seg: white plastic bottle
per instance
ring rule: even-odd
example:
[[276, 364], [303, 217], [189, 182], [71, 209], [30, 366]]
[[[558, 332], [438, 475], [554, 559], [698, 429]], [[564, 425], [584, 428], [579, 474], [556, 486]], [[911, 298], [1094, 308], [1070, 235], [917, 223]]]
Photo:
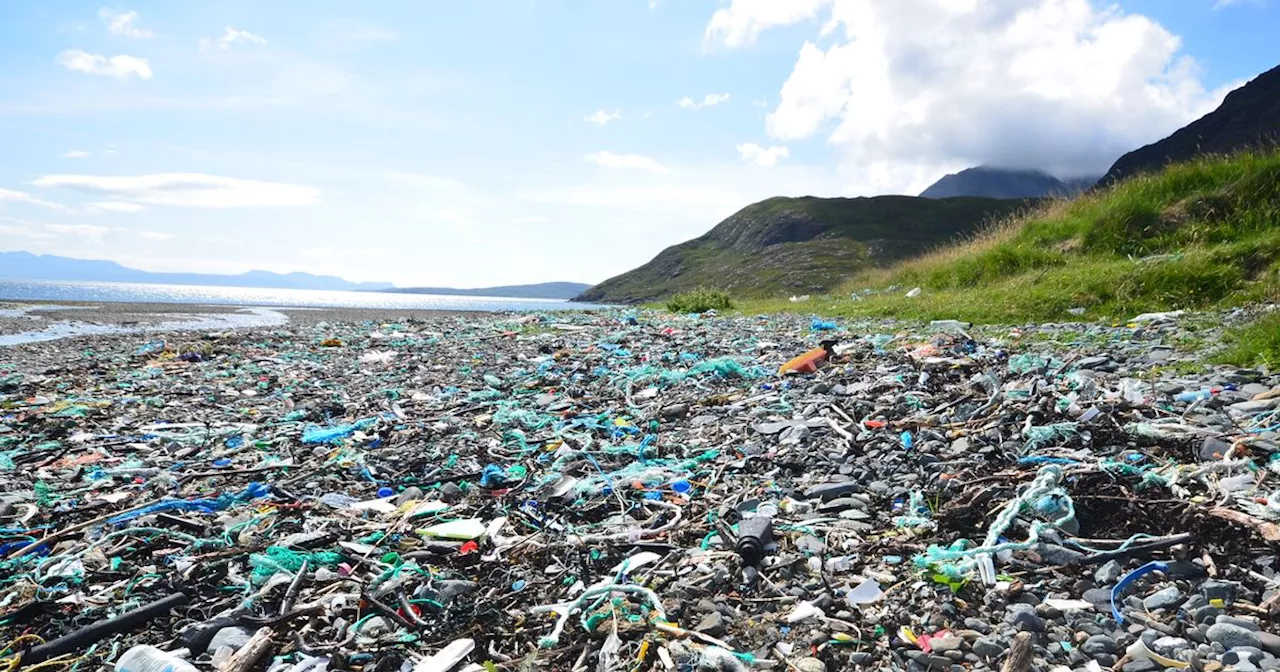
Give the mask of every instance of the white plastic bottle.
[[139, 645], [129, 649], [116, 660], [115, 665], [115, 672], [199, 672], [196, 667], [175, 652], [167, 652], [149, 645]]

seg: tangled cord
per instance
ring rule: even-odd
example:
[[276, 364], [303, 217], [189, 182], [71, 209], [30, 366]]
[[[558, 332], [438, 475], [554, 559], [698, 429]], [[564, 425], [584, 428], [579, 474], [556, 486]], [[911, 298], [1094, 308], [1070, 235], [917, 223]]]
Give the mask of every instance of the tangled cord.
[[[1062, 485], [1063, 471], [1062, 466], [1052, 464], [1041, 467], [1036, 477], [1021, 495], [1009, 501], [993, 521], [982, 544], [972, 548], [963, 548], [963, 541], [958, 541], [946, 549], [932, 544], [925, 553], [914, 558], [917, 566], [933, 569], [952, 579], [963, 579], [987, 558], [1000, 552], [1026, 550], [1038, 543], [1041, 533], [1046, 529], [1063, 527], [1075, 518], [1074, 503]], [[999, 542], [1017, 516], [1026, 511], [1033, 511], [1043, 515], [1061, 514], [1051, 521], [1038, 520], [1031, 523], [1028, 539], [1021, 542]]]

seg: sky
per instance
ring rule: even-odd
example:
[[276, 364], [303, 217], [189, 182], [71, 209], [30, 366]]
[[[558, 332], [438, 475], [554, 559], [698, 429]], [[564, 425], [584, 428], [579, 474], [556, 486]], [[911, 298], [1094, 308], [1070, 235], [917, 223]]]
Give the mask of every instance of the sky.
[[237, 273], [252, 269], [322, 273], [400, 285], [469, 287], [552, 281], [598, 282], [646, 262], [663, 248], [697, 236], [751, 202], [774, 196], [916, 194], [942, 176], [977, 164], [1041, 169], [1063, 177], [1100, 174], [1123, 153], [1161, 138], [1216, 107], [1227, 92], [1280, 63], [1280, 0], [467, 0], [135, 2], [0, 0], [0, 249], [110, 260], [143, 270]]

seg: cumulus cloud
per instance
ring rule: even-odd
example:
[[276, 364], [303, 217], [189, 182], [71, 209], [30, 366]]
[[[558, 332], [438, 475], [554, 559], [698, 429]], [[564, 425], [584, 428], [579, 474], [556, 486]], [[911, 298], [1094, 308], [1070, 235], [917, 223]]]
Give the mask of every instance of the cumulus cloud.
[[71, 150], [62, 155], [65, 158], [71, 158], [75, 159], [82, 158], [86, 158], [90, 156], [89, 152], [78, 150]]
[[320, 191], [308, 186], [189, 173], [170, 173], [130, 176], [53, 175], [39, 178], [32, 183], [37, 186], [47, 188], [65, 188], [110, 198], [110, 202], [181, 207], [214, 208], [283, 206], [311, 206], [319, 201]]
[[235, 45], [254, 46], [268, 46], [268, 41], [263, 37], [245, 30], [236, 29], [230, 26], [225, 26], [223, 34], [215, 41], [205, 38], [200, 39], [201, 47], [206, 49], [213, 45], [222, 50], [229, 50]]
[[0, 188], [0, 203], [8, 202], [29, 204], [64, 212], [70, 211], [70, 208], [58, 203], [53, 202], [37, 198], [25, 192]]
[[[828, 7], [827, 30], [841, 33], [826, 49], [811, 41], [804, 43], [775, 109], [767, 116], [766, 130], [774, 139], [793, 141], [821, 135], [843, 152], [842, 175], [856, 193], [913, 193], [949, 171], [980, 164], [1042, 169], [1063, 177], [1102, 173], [1119, 155], [1164, 136], [1216, 107], [1227, 90], [1205, 91], [1195, 61], [1181, 54], [1181, 40], [1150, 18], [1082, 0], [992, 0], [961, 2], [946, 0], [826, 0], [806, 7]], [[812, 18], [803, 12], [783, 13], [759, 4], [737, 0], [726, 11], [735, 11], [740, 25], [766, 27]], [[711, 30], [720, 24], [714, 17], [707, 30], [729, 44], [734, 33]]]
[[174, 234], [151, 231], [134, 231], [133, 233], [142, 238], [148, 240], [159, 241], [172, 239], [176, 237]]
[[740, 158], [745, 162], [764, 167], [771, 167], [776, 165], [780, 159], [789, 158], [789, 149], [784, 146], [772, 146], [767, 148], [755, 143], [743, 143], [736, 145]]
[[138, 12], [134, 11], [121, 12], [104, 7], [99, 10], [98, 15], [106, 26], [109, 33], [134, 39], [153, 38], [155, 34], [149, 30], [138, 28], [135, 24], [140, 18]]
[[714, 106], [727, 101], [731, 98], [729, 93], [722, 94], [706, 94], [701, 101], [697, 101], [687, 96], [680, 99], [677, 104], [680, 108], [689, 109], [699, 109]]
[[616, 110], [611, 112], [602, 109], [584, 118], [584, 120], [602, 126], [607, 124], [612, 121], [617, 120], [621, 118], [620, 110]]
[[715, 11], [705, 31], [707, 41], [721, 42], [729, 47], [739, 47], [754, 43], [761, 32], [770, 28], [814, 19], [825, 6], [829, 5], [832, 0], [733, 0], [729, 6]]
[[71, 70], [91, 74], [126, 79], [133, 76], [143, 79], [152, 79], [152, 72], [147, 59], [128, 55], [120, 55], [109, 57], [88, 53], [80, 50], [68, 49], [58, 54], [56, 61], [61, 65]]
[[584, 157], [586, 161], [606, 168], [640, 170], [659, 175], [667, 174], [670, 170], [653, 158], [635, 154], [616, 154], [608, 151], [589, 154]]

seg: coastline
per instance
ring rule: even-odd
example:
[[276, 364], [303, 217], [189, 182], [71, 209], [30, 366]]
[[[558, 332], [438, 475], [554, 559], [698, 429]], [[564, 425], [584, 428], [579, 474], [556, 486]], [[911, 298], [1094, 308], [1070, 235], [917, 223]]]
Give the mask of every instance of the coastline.
[[136, 338], [150, 334], [189, 333], [232, 330], [309, 327], [321, 323], [357, 323], [464, 316], [493, 316], [494, 311], [463, 311], [404, 308], [325, 308], [85, 301], [53, 301], [0, 299], [0, 352], [6, 358], [15, 358], [32, 345], [63, 347], [83, 340], [117, 336]]

